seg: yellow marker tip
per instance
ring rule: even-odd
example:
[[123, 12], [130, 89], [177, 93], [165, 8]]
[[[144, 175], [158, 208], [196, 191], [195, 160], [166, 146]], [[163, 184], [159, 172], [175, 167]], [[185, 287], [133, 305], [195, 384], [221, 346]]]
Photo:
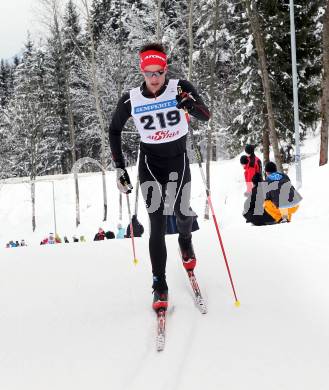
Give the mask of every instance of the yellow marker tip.
[[238, 299], [236, 302], [235, 300], [235, 305], [236, 307], [240, 307], [240, 302]]
[[133, 261], [136, 266], [138, 263], [138, 259], [135, 258]]

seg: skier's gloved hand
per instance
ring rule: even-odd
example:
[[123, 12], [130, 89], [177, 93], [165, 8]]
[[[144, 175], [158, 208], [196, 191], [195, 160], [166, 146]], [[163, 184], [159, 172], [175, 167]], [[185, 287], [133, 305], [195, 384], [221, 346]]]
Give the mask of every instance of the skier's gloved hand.
[[184, 109], [188, 110], [192, 109], [194, 104], [194, 100], [192, 96], [186, 92], [182, 92], [181, 94], [176, 95], [176, 99], [177, 103], [176, 108], [180, 109]]
[[123, 168], [118, 168], [116, 169], [117, 175], [117, 186], [120, 192], [121, 192], [125, 194], [129, 194], [133, 188], [127, 171]]

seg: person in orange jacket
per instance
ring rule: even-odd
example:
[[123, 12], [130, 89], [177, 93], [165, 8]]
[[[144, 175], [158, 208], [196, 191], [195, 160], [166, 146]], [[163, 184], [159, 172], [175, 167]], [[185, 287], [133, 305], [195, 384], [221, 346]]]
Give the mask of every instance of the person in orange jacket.
[[298, 210], [302, 197], [297, 191], [291, 183], [290, 178], [285, 173], [278, 172], [276, 164], [270, 161], [265, 166], [266, 182], [268, 186], [264, 206], [265, 211], [274, 219], [276, 223], [285, 222], [290, 222], [293, 214]]
[[293, 186], [289, 178], [286, 174], [277, 171], [276, 163], [269, 162], [265, 165], [266, 179], [264, 182], [260, 174], [255, 174], [252, 180], [253, 184], [252, 191], [245, 202], [243, 215], [248, 223], [259, 226], [276, 224], [284, 222], [291, 222], [292, 216], [298, 209], [302, 198]]

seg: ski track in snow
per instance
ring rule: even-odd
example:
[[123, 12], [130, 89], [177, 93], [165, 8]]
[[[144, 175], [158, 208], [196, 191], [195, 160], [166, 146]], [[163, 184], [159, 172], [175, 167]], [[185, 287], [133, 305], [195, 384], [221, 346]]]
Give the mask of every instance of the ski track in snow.
[[[146, 229], [145, 237], [135, 240], [139, 264], [134, 267], [130, 240], [113, 240], [102, 242], [91, 242], [99, 226], [115, 231], [118, 218], [118, 196], [112, 172], [108, 173], [109, 222], [102, 223], [101, 175], [81, 175], [81, 225], [76, 229], [74, 214], [74, 187], [72, 178], [60, 176], [48, 178], [55, 181], [57, 225], [60, 236], [85, 235], [88, 242], [39, 247], [39, 243], [53, 228], [51, 182], [37, 183], [37, 230], [31, 231], [29, 189], [27, 184], [4, 184], [0, 189], [0, 390], [155, 390], [266, 390], [327, 390], [329, 386], [328, 372], [329, 360], [328, 223], [329, 207], [327, 201], [329, 197], [328, 166], [319, 168], [313, 140], [302, 155], [311, 157], [303, 159], [303, 202], [292, 223], [265, 227], [255, 227], [245, 223], [241, 216], [244, 187], [243, 176], [238, 157], [230, 161], [220, 161], [212, 165], [212, 198], [238, 297], [241, 302], [241, 308], [234, 307], [234, 298], [212, 220], [203, 221], [205, 201], [198, 167], [192, 165], [192, 206], [199, 216], [200, 230], [194, 233], [194, 245], [198, 260], [196, 274], [201, 291], [208, 307], [208, 314], [202, 315], [195, 305], [190, 285], [177, 253], [177, 236], [167, 236], [168, 257], [167, 274], [171, 306], [166, 325], [166, 346], [162, 353], [155, 349], [156, 317], [151, 308], [151, 269], [148, 256], [147, 217], [141, 198], [139, 205], [139, 218]], [[23, 239], [29, 244], [26, 248], [4, 249], [6, 241]], [[127, 225], [127, 210], [123, 206], [123, 224]], [[135, 169], [130, 169], [129, 174], [134, 177]], [[294, 180], [294, 168], [289, 176]]]

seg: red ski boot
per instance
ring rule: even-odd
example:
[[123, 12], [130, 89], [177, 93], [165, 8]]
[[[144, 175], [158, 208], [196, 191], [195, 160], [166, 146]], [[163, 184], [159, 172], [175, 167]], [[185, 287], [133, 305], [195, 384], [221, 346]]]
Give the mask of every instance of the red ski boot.
[[191, 239], [186, 240], [179, 238], [179, 242], [180, 250], [181, 255], [184, 268], [188, 271], [193, 271], [196, 265], [196, 258], [191, 240]]
[[166, 310], [168, 306], [168, 287], [167, 285], [165, 276], [153, 276], [153, 285], [152, 285], [154, 297], [153, 298], [153, 302], [152, 306], [154, 310], [158, 312], [161, 309]]

